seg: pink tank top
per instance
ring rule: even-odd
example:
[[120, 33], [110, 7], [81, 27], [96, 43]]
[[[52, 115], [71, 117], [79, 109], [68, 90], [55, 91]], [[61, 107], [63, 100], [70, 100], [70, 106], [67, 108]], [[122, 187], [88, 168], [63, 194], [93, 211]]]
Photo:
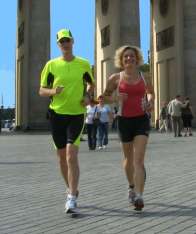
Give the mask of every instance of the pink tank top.
[[146, 113], [145, 109], [146, 103], [146, 83], [141, 73], [140, 75], [141, 79], [135, 84], [130, 84], [126, 82], [126, 81], [122, 79], [122, 73], [120, 73], [120, 79], [118, 87], [118, 92], [121, 93], [125, 93], [129, 96], [128, 97], [126, 100], [121, 103], [119, 103], [119, 115], [126, 117], [132, 117], [141, 116], [145, 114]]

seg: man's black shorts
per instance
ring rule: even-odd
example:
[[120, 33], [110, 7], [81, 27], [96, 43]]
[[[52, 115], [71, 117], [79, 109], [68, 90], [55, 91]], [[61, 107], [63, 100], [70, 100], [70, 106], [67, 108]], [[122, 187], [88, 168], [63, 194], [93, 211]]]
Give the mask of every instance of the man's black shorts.
[[117, 120], [118, 132], [121, 142], [125, 142], [124, 143], [133, 141], [135, 136], [142, 135], [149, 136], [150, 128], [150, 123], [148, 115], [146, 113], [146, 115], [135, 117], [126, 117], [118, 116]]
[[53, 110], [49, 110], [49, 118], [51, 125], [51, 129], [52, 135], [56, 148], [59, 149], [65, 148], [67, 144], [71, 144], [78, 145], [80, 144], [80, 137], [82, 133], [84, 125], [84, 114], [76, 115], [64, 115], [55, 113]]

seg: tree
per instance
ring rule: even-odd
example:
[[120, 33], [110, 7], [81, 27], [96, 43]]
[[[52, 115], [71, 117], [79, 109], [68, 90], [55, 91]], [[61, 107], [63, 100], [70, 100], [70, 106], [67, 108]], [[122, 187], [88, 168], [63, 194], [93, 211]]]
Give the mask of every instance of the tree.
[[146, 63], [147, 64], [142, 64], [144, 65], [140, 66], [140, 70], [145, 73], [145, 72], [149, 72], [150, 70], [150, 65]]
[[6, 120], [6, 119], [10, 120], [15, 118], [15, 108], [9, 108], [9, 107], [5, 109], [2, 109], [1, 118], [1, 120]]

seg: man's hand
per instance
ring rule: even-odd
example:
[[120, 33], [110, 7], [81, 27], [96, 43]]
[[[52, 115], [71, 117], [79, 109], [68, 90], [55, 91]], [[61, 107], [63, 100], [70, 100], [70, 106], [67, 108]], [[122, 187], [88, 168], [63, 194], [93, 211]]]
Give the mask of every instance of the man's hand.
[[64, 87], [62, 86], [58, 86], [55, 88], [50, 88], [40, 87], [40, 88], [39, 92], [40, 96], [46, 97], [50, 97], [61, 93], [63, 91]]
[[57, 86], [55, 89], [55, 94], [59, 94], [64, 90], [64, 86]]

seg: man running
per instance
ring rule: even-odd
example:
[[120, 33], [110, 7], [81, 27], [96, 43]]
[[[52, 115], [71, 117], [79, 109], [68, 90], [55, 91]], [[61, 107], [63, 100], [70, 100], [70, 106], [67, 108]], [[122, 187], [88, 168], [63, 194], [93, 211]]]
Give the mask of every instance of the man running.
[[41, 80], [39, 94], [44, 97], [50, 97], [51, 101], [49, 107], [49, 118], [51, 125], [51, 131], [54, 143], [57, 150], [61, 172], [67, 187], [67, 195], [65, 205], [65, 209], [66, 213], [71, 213], [76, 212], [77, 205], [76, 201], [78, 194], [79, 173], [78, 152], [80, 141], [80, 139], [84, 125], [84, 121], [86, 110], [86, 105], [88, 105], [92, 95], [93, 95], [94, 83], [90, 65], [88, 61], [80, 57], [73, 55], [73, 49], [74, 39], [69, 29], [62, 29], [57, 34], [57, 43], [62, 53], [62, 56], [48, 61], [42, 71], [41, 76]]

